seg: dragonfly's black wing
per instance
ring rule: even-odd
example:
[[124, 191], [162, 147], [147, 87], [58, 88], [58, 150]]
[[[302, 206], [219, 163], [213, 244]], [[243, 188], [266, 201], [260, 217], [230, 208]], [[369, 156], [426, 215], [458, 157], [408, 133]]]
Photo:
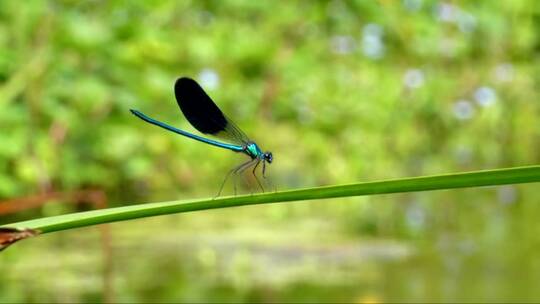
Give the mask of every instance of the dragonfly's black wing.
[[196, 129], [202, 133], [218, 137], [235, 144], [244, 145], [248, 143], [249, 139], [232, 121], [227, 118], [196, 81], [186, 77], [178, 78], [175, 84], [175, 96], [181, 110], [186, 118], [191, 124]]

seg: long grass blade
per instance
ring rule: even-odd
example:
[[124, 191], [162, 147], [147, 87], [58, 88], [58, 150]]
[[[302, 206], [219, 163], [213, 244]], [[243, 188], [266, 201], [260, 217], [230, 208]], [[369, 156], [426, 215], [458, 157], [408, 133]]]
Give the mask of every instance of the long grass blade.
[[62, 215], [32, 220], [5, 225], [7, 227], [22, 229], [33, 229], [42, 233], [46, 233], [100, 224], [154, 216], [204, 210], [262, 204], [357, 196], [449, 189], [471, 187], [491, 186], [523, 183], [540, 182], [540, 166], [528, 166], [511, 168], [440, 175], [407, 178], [350, 184], [311, 188], [287, 191], [211, 199], [185, 200], [142, 204]]

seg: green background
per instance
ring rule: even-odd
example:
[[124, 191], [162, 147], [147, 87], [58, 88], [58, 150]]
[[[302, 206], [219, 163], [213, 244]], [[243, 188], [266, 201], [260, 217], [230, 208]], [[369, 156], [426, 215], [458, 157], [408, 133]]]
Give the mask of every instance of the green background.
[[[0, 204], [12, 206], [36, 205], [16, 213], [0, 210], [0, 224], [102, 207], [215, 195], [227, 171], [247, 158], [241, 155], [211, 147], [149, 125], [129, 114], [130, 107], [190, 132], [195, 132], [177, 108], [172, 87], [178, 76], [196, 78], [225, 113], [264, 149], [274, 152], [274, 161], [267, 169], [270, 180], [279, 190], [362, 181], [537, 164], [540, 160], [540, 90], [540, 7], [535, 0], [507, 1], [209, 1], [27, 1], [3, 0], [0, 9]], [[46, 235], [14, 245], [0, 255], [0, 302], [74, 302], [107, 301], [131, 302], [226, 301], [240, 302], [317, 301], [372, 302], [397, 301], [540, 301], [540, 236], [538, 184], [327, 200], [305, 203], [245, 207], [145, 219]], [[241, 192], [258, 191], [247, 175]], [[231, 194], [231, 183], [224, 189]]]

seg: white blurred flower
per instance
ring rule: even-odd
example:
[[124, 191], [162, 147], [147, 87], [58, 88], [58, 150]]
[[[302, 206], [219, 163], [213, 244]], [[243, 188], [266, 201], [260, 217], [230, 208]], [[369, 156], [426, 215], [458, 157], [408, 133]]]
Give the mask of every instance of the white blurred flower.
[[422, 70], [418, 69], [408, 69], [405, 73], [403, 79], [404, 85], [407, 87], [412, 89], [421, 87], [424, 83], [424, 74]]
[[382, 27], [376, 24], [371, 23], [366, 25], [363, 29], [362, 44], [362, 49], [365, 56], [372, 59], [379, 59], [384, 56], [385, 48], [384, 43], [382, 40], [383, 31]]
[[435, 9], [435, 14], [437, 19], [442, 22], [455, 22], [457, 17], [458, 12], [458, 8], [452, 4], [443, 2], [443, 3], [438, 4]]
[[463, 10], [459, 7], [450, 3], [444, 2], [439, 4], [435, 8], [435, 16], [438, 21], [446, 23], [452, 23], [456, 24], [460, 31], [464, 33], [469, 33], [475, 30], [477, 22], [476, 17], [470, 13]]
[[495, 103], [497, 96], [495, 90], [490, 87], [485, 86], [478, 88], [474, 93], [474, 97], [476, 101], [479, 105], [483, 107], [487, 107], [492, 105]]
[[463, 120], [467, 120], [473, 117], [475, 113], [475, 110], [473, 106], [470, 101], [462, 99], [460, 100], [459, 100], [455, 103], [453, 108], [455, 117], [458, 119]]
[[208, 68], [204, 68], [199, 74], [198, 80], [199, 79], [203, 88], [210, 90], [213, 90], [219, 87], [220, 80], [219, 76], [215, 70]]

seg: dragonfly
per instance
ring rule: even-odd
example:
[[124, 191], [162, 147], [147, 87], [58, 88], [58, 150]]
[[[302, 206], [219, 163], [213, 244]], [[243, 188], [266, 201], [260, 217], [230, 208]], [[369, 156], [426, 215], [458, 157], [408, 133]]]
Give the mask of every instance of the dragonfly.
[[[137, 110], [130, 109], [131, 113], [146, 122], [195, 140], [217, 147], [240, 153], [247, 155], [250, 159], [234, 168], [228, 172], [222, 184], [216, 197], [220, 195], [227, 180], [230, 176], [240, 174], [249, 168], [252, 168], [252, 173], [260, 188], [264, 193], [264, 188], [255, 173], [258, 167], [262, 162], [262, 175], [265, 179], [266, 163], [271, 164], [273, 160], [273, 153], [268, 151], [265, 152], [252, 140], [230, 119], [225, 115], [197, 82], [191, 78], [185, 77], [181, 77], [176, 80], [174, 87], [175, 96], [180, 109], [190, 124], [201, 133], [215, 137], [225, 141], [221, 141], [215, 140], [201, 136], [179, 129], [150, 117]], [[236, 196], [236, 178], [234, 184], [234, 191]]]

